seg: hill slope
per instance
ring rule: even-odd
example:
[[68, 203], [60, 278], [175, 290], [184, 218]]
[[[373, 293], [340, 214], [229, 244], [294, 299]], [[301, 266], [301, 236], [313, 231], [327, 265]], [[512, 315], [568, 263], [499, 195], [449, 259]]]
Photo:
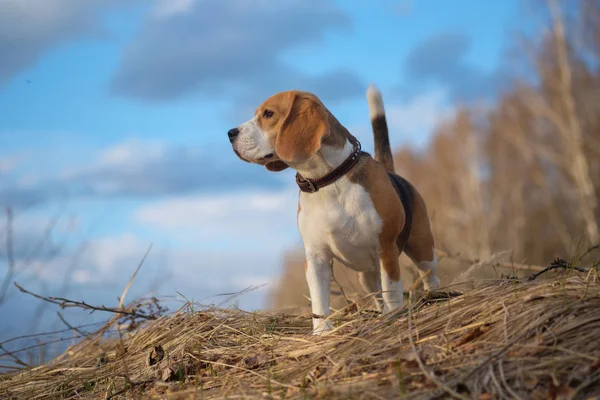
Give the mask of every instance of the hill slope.
[[116, 327], [116, 319], [101, 332], [91, 335], [48, 365], [1, 376], [0, 398], [57, 398], [199, 398], [321, 398], [431, 398], [435, 396], [489, 399], [496, 398], [587, 398], [600, 395], [600, 286], [596, 270], [586, 275], [569, 270], [553, 280], [497, 280], [485, 282], [455, 298], [429, 302], [415, 296], [409, 311], [408, 305], [397, 315], [382, 317], [351, 305], [335, 314], [336, 331], [325, 337], [309, 336], [311, 322], [308, 313], [290, 314], [216, 309], [184, 310], [161, 317], [115, 339], [106, 339], [102, 334]]

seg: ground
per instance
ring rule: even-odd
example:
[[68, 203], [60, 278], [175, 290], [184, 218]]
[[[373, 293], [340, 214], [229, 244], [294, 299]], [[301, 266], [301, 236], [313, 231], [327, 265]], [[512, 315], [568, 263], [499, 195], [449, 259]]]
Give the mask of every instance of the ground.
[[89, 335], [62, 355], [46, 365], [2, 375], [0, 379], [0, 397], [12, 399], [60, 398], [64, 399], [127, 398], [233, 399], [274, 398], [314, 399], [471, 398], [587, 399], [600, 395], [600, 285], [596, 270], [585, 273], [570, 270], [529, 279], [498, 279], [477, 284], [457, 297], [429, 296], [411, 292], [404, 308], [394, 315], [382, 316], [352, 304], [332, 315], [337, 328], [327, 336], [311, 336], [310, 313], [246, 312], [233, 309], [196, 309], [190, 304], [176, 312], [145, 321], [130, 316], [124, 320], [135, 323], [127, 327], [123, 323], [124, 319], [116, 316], [101, 330]]

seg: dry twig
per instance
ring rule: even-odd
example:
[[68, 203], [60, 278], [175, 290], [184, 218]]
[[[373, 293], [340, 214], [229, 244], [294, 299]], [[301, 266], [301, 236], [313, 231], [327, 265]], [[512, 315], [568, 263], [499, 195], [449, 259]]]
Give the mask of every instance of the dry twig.
[[567, 270], [571, 269], [583, 273], [587, 273], [588, 271], [582, 268], [574, 266], [569, 263], [565, 260], [560, 258], [558, 258], [548, 266], [542, 270], [534, 274], [528, 278], [530, 281], [535, 279], [541, 275], [555, 269], [563, 269]]
[[96, 306], [88, 304], [82, 301], [77, 301], [56, 297], [45, 297], [34, 293], [25, 289], [16, 282], [13, 284], [22, 292], [44, 301], [58, 305], [62, 308], [72, 308], [72, 307], [85, 309], [93, 311], [102, 311], [132, 317], [148, 320], [156, 319], [156, 316], [152, 314], [144, 314], [133, 311], [130, 311], [126, 309], [113, 308], [104, 306]]

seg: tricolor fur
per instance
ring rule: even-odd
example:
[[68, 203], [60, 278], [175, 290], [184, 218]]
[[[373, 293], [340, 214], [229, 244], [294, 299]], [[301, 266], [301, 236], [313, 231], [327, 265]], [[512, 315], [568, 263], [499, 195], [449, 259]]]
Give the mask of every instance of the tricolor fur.
[[[439, 287], [434, 242], [424, 201], [414, 187], [396, 175], [403, 188], [401, 192], [391, 179], [394, 169], [383, 103], [380, 92], [371, 86], [367, 93], [375, 144], [375, 159], [364, 153], [357, 165], [338, 180], [314, 193], [300, 193], [298, 208], [298, 226], [304, 244], [306, 257], [305, 267], [313, 311], [313, 333], [318, 334], [331, 330], [329, 303], [330, 297], [331, 263], [335, 259], [357, 272], [360, 283], [368, 293], [378, 293], [376, 300], [378, 309], [386, 314], [402, 305], [403, 291], [398, 258], [402, 250], [413, 260], [422, 276], [429, 272], [424, 281], [426, 290]], [[353, 147], [348, 139], [351, 135], [314, 94], [298, 91], [288, 91], [275, 94], [257, 108], [251, 120], [229, 131], [229, 137], [236, 154], [245, 161], [262, 165], [273, 172], [291, 167], [308, 179], [319, 179], [338, 166], [352, 153]], [[410, 229], [405, 229], [409, 220], [405, 209], [412, 213]], [[405, 208], [399, 194], [405, 193]]]

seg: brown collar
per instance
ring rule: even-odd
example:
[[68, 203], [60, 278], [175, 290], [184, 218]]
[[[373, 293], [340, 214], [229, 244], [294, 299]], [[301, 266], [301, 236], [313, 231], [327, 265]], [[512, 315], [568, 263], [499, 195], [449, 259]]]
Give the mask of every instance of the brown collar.
[[302, 192], [311, 193], [317, 192], [321, 188], [333, 183], [353, 168], [358, 162], [362, 153], [360, 142], [352, 136], [347, 139], [355, 146], [352, 152], [346, 160], [336, 168], [321, 178], [315, 179], [309, 179], [303, 178], [298, 172], [296, 175], [296, 182]]

